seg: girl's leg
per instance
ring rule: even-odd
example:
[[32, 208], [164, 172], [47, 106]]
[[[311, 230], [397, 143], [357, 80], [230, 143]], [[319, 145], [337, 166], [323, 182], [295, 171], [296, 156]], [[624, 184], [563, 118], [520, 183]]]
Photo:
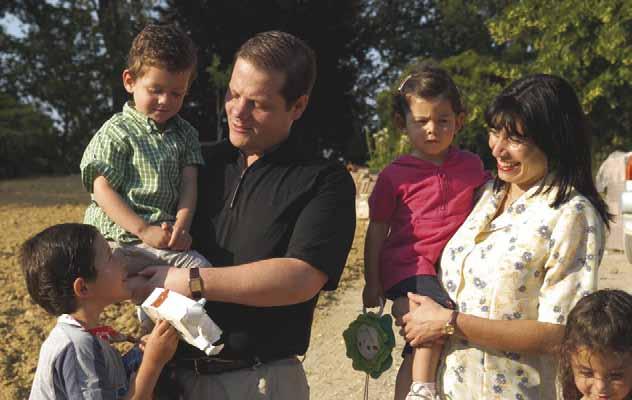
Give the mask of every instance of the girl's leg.
[[394, 400], [404, 400], [409, 391], [412, 381], [413, 353], [404, 355], [403, 361], [400, 367], [396, 378], [395, 393]]
[[442, 348], [442, 345], [434, 345], [431, 347], [413, 348], [412, 367], [412, 382], [406, 400], [421, 400], [434, 399], [436, 394], [436, 372]]

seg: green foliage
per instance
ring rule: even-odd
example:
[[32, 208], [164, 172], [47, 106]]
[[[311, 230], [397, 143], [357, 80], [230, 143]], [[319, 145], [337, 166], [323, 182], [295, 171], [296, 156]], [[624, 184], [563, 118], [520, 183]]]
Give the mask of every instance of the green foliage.
[[30, 106], [18, 103], [12, 96], [0, 92], [0, 161], [0, 179], [11, 178], [30, 173], [48, 173], [55, 172], [58, 155], [56, 151], [56, 137], [52, 122], [49, 118]]
[[4, 36], [6, 44], [2, 54], [4, 79], [0, 81], [1, 89], [31, 104], [34, 108], [52, 116], [55, 121], [56, 138], [55, 147], [59, 162], [57, 168], [66, 172], [77, 171], [79, 159], [87, 142], [97, 129], [113, 112], [118, 111], [127, 96], [123, 90], [120, 76], [125, 62], [125, 55], [130, 45], [134, 26], [146, 20], [144, 14], [134, 15], [140, 4], [148, 4], [152, 2], [124, 1], [109, 1], [66, 0], [62, 1], [37, 1], [11, 2], [7, 10], [25, 26], [25, 37]]
[[[499, 91], [511, 81], [530, 73], [550, 73], [562, 76], [573, 84], [593, 126], [595, 158], [601, 161], [614, 149], [632, 149], [632, 49], [632, 2], [625, 0], [564, 0], [553, 2], [542, 0], [523, 0], [519, 2], [497, 1], [478, 1], [461, 8], [455, 7], [452, 1], [423, 2], [427, 7], [432, 3], [438, 12], [429, 15], [443, 15], [436, 20], [439, 27], [442, 22], [464, 20], [470, 23], [452, 25], [455, 29], [451, 34], [461, 38], [467, 37], [469, 32], [475, 39], [459, 47], [445, 40], [438, 43], [448, 43], [450, 49], [461, 48], [459, 53], [442, 52], [426, 46], [427, 54], [441, 60], [441, 64], [450, 71], [462, 94], [469, 110], [464, 128], [456, 138], [461, 146], [479, 154], [490, 168], [492, 162], [487, 145], [483, 115], [485, 108]], [[379, 123], [377, 130], [392, 126], [387, 104], [378, 100], [376, 104]], [[393, 46], [400, 44], [395, 36], [386, 42]], [[402, 68], [404, 56], [393, 66]], [[481, 33], [481, 26], [487, 31], [488, 37]], [[409, 53], [410, 58], [424, 53]], [[388, 28], [383, 28], [383, 34], [387, 34]]]

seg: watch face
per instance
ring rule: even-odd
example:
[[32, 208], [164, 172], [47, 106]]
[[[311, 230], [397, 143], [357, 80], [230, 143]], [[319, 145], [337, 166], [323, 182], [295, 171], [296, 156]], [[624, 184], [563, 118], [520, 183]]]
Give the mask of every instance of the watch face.
[[444, 333], [447, 335], [453, 335], [454, 333], [454, 326], [450, 325], [446, 325], [444, 329]]
[[201, 292], [202, 288], [201, 279], [197, 278], [198, 279], [194, 279], [190, 280], [189, 285], [191, 292]]

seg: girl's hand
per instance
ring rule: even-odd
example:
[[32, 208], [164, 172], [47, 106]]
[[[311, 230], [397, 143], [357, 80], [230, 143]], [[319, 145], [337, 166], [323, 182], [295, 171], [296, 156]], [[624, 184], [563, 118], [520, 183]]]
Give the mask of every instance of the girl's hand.
[[143, 362], [147, 362], [154, 365], [164, 366], [172, 357], [176, 350], [178, 342], [178, 336], [174, 327], [170, 325], [168, 321], [162, 320], [155, 325], [144, 346], [143, 351], [144, 351]]
[[382, 300], [382, 305], [384, 301], [384, 295], [382, 289], [379, 285], [374, 285], [366, 284], [363, 289], [362, 295], [363, 305], [367, 308], [380, 307], [380, 300]]
[[438, 340], [442, 339], [444, 335], [444, 327], [446, 323], [450, 318], [452, 311], [441, 306], [429, 297], [408, 293], [408, 297], [411, 310], [400, 318], [396, 318], [396, 325], [401, 326], [400, 333], [412, 347], [419, 347]]

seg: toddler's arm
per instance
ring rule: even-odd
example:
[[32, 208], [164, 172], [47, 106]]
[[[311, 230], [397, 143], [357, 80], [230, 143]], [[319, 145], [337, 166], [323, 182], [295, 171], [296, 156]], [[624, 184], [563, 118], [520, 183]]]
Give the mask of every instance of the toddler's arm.
[[93, 186], [93, 191], [94, 197], [97, 203], [112, 220], [121, 227], [140, 238], [143, 242], [155, 248], [164, 248], [168, 245], [170, 234], [165, 230], [160, 227], [150, 225], [135, 213], [123, 199], [112, 187], [104, 176], [97, 176], [94, 181]]
[[197, 196], [197, 166], [190, 165], [183, 168], [181, 178], [180, 195], [176, 217], [176, 221], [173, 227], [168, 245], [172, 250], [188, 250], [191, 245], [192, 239], [188, 232], [195, 212]]
[[127, 398], [129, 400], [152, 399], [155, 386], [161, 371], [164, 366], [172, 357], [177, 347], [178, 337], [175, 329], [168, 322], [163, 320], [156, 324], [147, 341], [144, 347], [144, 351], [143, 360], [137, 373], [133, 376]]
[[365, 286], [363, 290], [363, 304], [367, 307], [374, 307], [379, 306], [379, 299], [384, 297], [383, 290], [379, 274], [379, 257], [382, 246], [389, 232], [389, 223], [377, 222], [370, 219], [365, 240], [364, 254], [365, 266], [364, 274], [365, 280]]

